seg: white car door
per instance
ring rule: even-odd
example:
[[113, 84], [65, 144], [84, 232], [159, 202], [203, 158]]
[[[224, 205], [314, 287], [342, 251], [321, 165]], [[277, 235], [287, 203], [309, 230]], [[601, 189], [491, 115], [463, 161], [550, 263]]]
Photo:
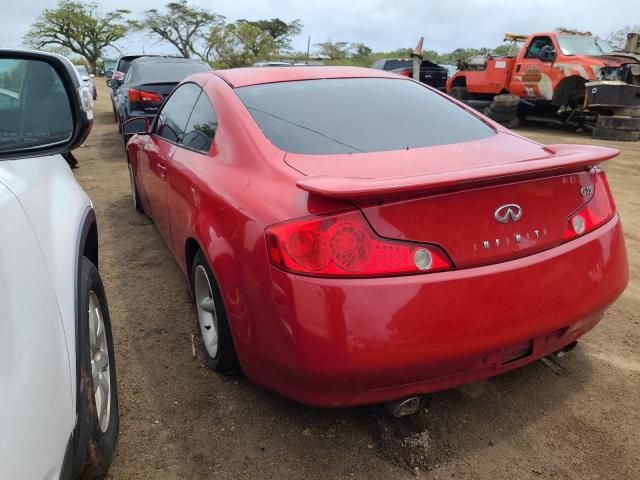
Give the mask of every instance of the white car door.
[[[5, 185], [0, 182], [0, 393], [0, 463], [3, 479], [58, 479], [66, 447], [74, 421], [70, 365], [65, 340], [65, 335], [49, 274], [41, 249], [30, 223], [19, 201]], [[0, 170], [4, 167], [0, 161]]]

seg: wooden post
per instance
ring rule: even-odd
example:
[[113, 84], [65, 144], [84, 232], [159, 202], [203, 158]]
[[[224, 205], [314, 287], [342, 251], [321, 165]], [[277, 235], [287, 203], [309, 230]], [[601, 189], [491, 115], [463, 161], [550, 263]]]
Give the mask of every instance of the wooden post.
[[413, 58], [413, 76], [412, 76], [414, 80], [419, 81], [420, 79], [420, 69], [423, 58], [423, 53], [422, 55], [424, 37], [421, 37], [416, 47], [410, 56]]

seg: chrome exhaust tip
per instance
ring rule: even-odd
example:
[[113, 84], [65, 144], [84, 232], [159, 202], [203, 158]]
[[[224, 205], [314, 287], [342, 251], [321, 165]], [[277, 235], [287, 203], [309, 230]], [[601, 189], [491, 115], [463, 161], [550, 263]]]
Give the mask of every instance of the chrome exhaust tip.
[[420, 406], [420, 398], [416, 396], [412, 396], [384, 403], [384, 405], [390, 414], [397, 418], [415, 414], [418, 410]]
[[561, 358], [567, 353], [574, 349], [577, 345], [578, 341], [575, 341], [567, 345], [560, 350], [556, 352], [555, 353], [556, 358]]

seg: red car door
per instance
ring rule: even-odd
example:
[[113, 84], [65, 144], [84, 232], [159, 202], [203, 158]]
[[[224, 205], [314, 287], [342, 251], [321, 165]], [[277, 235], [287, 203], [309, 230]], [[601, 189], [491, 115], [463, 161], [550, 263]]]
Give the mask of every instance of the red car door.
[[168, 207], [167, 188], [168, 174], [172, 157], [182, 142], [187, 122], [200, 93], [200, 89], [196, 84], [186, 83], [177, 88], [164, 105], [159, 113], [149, 141], [145, 146], [140, 161], [140, 174], [151, 215], [165, 241], [171, 246], [171, 234]]
[[196, 103], [185, 129], [182, 144], [175, 150], [170, 171], [170, 183], [168, 191], [171, 229], [173, 233], [174, 252], [183, 252], [187, 238], [191, 235], [192, 215], [193, 208], [200, 203], [201, 192], [198, 183], [192, 180], [203, 175], [212, 168], [214, 159], [210, 155], [211, 148], [218, 123], [215, 111], [207, 95], [203, 91]]

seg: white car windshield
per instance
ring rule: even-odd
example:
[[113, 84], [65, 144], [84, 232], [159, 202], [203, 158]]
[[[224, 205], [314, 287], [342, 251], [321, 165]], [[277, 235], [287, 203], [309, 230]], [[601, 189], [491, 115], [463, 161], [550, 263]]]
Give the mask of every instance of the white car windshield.
[[598, 38], [594, 37], [578, 35], [558, 35], [557, 37], [558, 43], [563, 55], [594, 55], [594, 56], [610, 54], [614, 51], [613, 47], [607, 42]]

